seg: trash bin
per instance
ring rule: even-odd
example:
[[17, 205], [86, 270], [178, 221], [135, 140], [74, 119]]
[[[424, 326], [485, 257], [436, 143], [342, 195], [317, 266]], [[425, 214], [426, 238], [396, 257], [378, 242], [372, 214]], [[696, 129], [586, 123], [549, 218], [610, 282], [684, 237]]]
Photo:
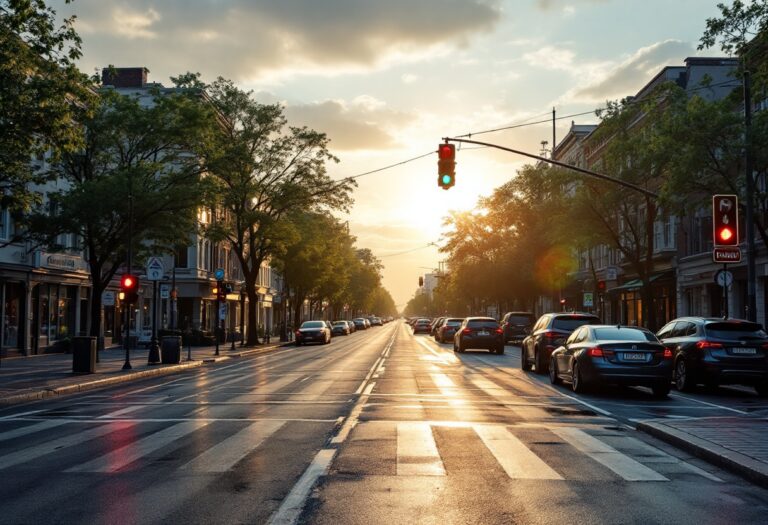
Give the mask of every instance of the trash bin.
[[177, 364], [181, 362], [181, 358], [182, 336], [163, 336], [161, 340], [161, 348], [162, 362], [165, 364]]
[[88, 373], [95, 373], [96, 369], [96, 337], [90, 336], [81, 336], [73, 338], [72, 352], [73, 356], [73, 372], [85, 374]]

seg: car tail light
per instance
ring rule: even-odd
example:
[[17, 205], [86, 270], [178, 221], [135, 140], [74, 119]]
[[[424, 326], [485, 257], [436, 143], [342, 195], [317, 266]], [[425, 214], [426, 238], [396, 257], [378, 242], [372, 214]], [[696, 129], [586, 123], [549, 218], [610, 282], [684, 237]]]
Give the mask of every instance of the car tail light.
[[588, 350], [588, 355], [591, 357], [604, 357], [604, 354], [602, 349], [598, 347], [593, 347]]
[[472, 330], [470, 328], [466, 328], [462, 330], [462, 333], [468, 335], [472, 333]]
[[696, 343], [696, 347], [700, 349], [715, 348], [723, 348], [723, 347], [722, 343], [713, 342], [705, 340], [701, 340]]
[[543, 337], [553, 339], [557, 338], [561, 336], [562, 335], [557, 332], [551, 331], [547, 331], [542, 334]]
[[504, 332], [505, 331], [501, 328], [498, 328], [494, 331], [499, 334], [503, 334]]
[[670, 359], [673, 357], [673, 353], [671, 349], [669, 348], [665, 348], [663, 354], [663, 358], [666, 359]]

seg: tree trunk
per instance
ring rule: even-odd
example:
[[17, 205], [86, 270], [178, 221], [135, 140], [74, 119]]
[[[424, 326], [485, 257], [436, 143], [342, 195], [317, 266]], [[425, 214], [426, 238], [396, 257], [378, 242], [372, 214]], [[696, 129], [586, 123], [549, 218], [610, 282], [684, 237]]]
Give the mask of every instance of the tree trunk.
[[657, 207], [651, 198], [646, 195], [646, 228], [645, 265], [645, 270], [641, 276], [643, 283], [641, 291], [642, 306], [643, 318], [645, 327], [655, 332], [658, 328], [653, 301], [652, 285], [650, 281], [654, 266], [653, 262], [654, 240], [654, 226]]
[[101, 266], [93, 262], [89, 262], [89, 268], [92, 286], [88, 325], [89, 327], [89, 335], [98, 337], [102, 335], [101, 330], [101, 319], [102, 295], [106, 285], [103, 281], [102, 270]]
[[256, 280], [254, 276], [247, 274], [245, 276], [246, 293], [248, 297], [247, 318], [247, 323], [246, 330], [247, 334], [246, 343], [247, 346], [259, 345], [258, 334], [257, 314], [258, 304], [258, 294], [256, 288]]

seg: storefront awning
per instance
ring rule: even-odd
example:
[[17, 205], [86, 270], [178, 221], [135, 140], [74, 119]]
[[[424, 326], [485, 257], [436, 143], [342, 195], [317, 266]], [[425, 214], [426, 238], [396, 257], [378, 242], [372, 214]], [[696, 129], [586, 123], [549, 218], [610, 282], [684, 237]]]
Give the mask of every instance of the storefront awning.
[[[624, 283], [624, 284], [607, 290], [607, 293], [626, 291], [633, 291], [641, 288], [643, 283], [641, 279], [635, 279]], [[652, 283], [666, 274], [664, 273], [658, 273], [660, 274], [655, 274], [650, 277], [650, 282]]]

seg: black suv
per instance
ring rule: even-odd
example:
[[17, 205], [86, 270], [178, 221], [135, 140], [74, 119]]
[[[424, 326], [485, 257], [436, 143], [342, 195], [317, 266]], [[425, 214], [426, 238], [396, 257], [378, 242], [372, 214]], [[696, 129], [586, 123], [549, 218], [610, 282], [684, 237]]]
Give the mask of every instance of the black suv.
[[505, 342], [522, 341], [530, 332], [535, 320], [534, 314], [529, 312], [508, 312], [503, 317], [500, 323], [504, 331]]
[[673, 351], [674, 367], [673, 376], [677, 390], [690, 392], [699, 382], [711, 387], [721, 384], [743, 384], [753, 386], [760, 396], [768, 396], [768, 334], [760, 324], [744, 320], [715, 318], [691, 317], [682, 317], [669, 322], [656, 335], [665, 346]]
[[547, 373], [551, 354], [557, 348], [562, 345], [571, 333], [577, 328], [586, 324], [601, 324], [600, 318], [592, 314], [573, 312], [567, 313], [550, 313], [542, 315], [533, 326], [531, 333], [523, 341], [521, 347], [521, 368], [526, 371], [531, 370], [531, 364], [535, 365], [536, 373], [541, 374]]

